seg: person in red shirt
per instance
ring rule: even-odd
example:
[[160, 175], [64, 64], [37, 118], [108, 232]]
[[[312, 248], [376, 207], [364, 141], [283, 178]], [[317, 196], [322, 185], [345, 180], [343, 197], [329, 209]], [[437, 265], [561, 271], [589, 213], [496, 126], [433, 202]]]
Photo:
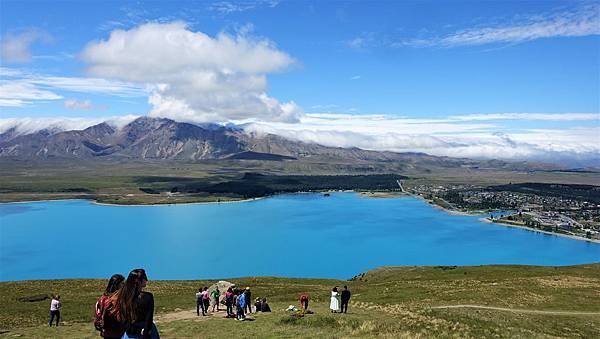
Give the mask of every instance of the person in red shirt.
[[308, 293], [304, 293], [300, 295], [299, 300], [302, 311], [304, 314], [307, 310], [308, 312], [308, 306], [310, 297]]

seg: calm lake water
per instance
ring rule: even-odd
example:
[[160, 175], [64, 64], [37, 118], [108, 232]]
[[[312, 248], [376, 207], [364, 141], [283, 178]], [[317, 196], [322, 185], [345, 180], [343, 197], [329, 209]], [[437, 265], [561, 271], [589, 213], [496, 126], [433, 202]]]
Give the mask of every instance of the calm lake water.
[[354, 193], [333, 193], [329, 198], [318, 194], [293, 194], [240, 203], [130, 207], [97, 205], [80, 200], [8, 204], [0, 204], [0, 280], [67, 278], [106, 278], [117, 272], [125, 274], [133, 268], [145, 267], [150, 279], [188, 279], [270, 275], [275, 276], [349, 278], [361, 272], [383, 265], [460, 265], [505, 264], [566, 265], [600, 261], [600, 244], [591, 243], [480, 222], [477, 217], [451, 215], [413, 197], [390, 198], [386, 199], [366, 198]]

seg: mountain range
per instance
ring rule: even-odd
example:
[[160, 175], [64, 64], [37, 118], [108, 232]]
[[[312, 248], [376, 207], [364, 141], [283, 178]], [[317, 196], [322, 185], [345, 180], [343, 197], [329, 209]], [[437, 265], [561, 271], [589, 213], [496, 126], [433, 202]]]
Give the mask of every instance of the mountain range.
[[59, 131], [46, 129], [22, 135], [14, 128], [4, 131], [0, 136], [0, 159], [34, 160], [53, 159], [75, 160], [134, 159], [199, 161], [213, 159], [288, 161], [307, 159], [322, 161], [369, 162], [397, 162], [427, 166], [444, 167], [500, 168], [513, 170], [548, 169], [558, 169], [553, 165], [532, 164], [524, 162], [510, 162], [498, 160], [478, 160], [433, 156], [422, 153], [400, 153], [384, 151], [373, 151], [356, 148], [343, 148], [331, 147], [291, 140], [272, 134], [261, 135], [248, 133], [238, 128], [215, 125], [198, 125], [161, 118], [140, 117], [119, 129], [105, 122], [81, 130]]

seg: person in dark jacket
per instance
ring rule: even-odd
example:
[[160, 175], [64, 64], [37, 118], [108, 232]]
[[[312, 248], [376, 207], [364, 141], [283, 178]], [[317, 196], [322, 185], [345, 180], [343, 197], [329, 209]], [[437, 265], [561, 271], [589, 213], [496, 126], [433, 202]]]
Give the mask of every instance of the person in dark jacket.
[[251, 294], [250, 287], [246, 287], [245, 291], [244, 291], [246, 303], [245, 311], [252, 313]]
[[148, 279], [144, 269], [134, 269], [129, 274], [125, 283], [111, 298], [111, 312], [127, 329], [122, 338], [136, 338], [153, 339], [160, 338], [158, 331], [153, 322], [154, 304], [154, 299], [151, 293], [143, 291], [147, 284]]
[[271, 312], [271, 310], [266, 298], [264, 298], [262, 299], [261, 308], [261, 312]]
[[254, 303], [255, 309], [256, 313], [261, 312], [262, 308], [262, 303], [260, 298], [256, 298], [255, 305]]
[[351, 297], [351, 292], [348, 290], [347, 286], [344, 286], [344, 288], [341, 293], [341, 312], [343, 313], [347, 313], [348, 305], [349, 301]]

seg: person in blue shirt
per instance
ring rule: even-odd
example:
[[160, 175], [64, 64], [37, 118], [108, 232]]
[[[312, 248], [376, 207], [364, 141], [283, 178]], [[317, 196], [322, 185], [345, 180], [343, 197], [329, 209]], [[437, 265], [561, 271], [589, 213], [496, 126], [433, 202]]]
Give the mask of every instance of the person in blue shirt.
[[241, 321], [245, 320], [244, 310], [246, 306], [246, 297], [244, 293], [240, 293], [237, 300], [237, 320], [241, 320]]

